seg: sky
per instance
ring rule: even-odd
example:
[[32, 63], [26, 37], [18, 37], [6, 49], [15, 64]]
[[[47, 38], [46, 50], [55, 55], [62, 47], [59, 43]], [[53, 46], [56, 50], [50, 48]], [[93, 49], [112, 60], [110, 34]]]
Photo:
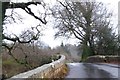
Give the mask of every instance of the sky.
[[[7, 24], [6, 27], [7, 27], [5, 31], [3, 31], [9, 34], [16, 33], [14, 34], [19, 34], [26, 29], [30, 28], [32, 25], [32, 27], [36, 25], [36, 24], [40, 24], [38, 23], [40, 22], [33, 17], [29, 15], [24, 11], [21, 9], [16, 9], [15, 11], [21, 14], [21, 15], [23, 19], [22, 21], [24, 22], [22, 23], [18, 21], [19, 24], [14, 23], [10, 24]], [[57, 46], [61, 45], [61, 42], [65, 43], [63, 44], [67, 43], [66, 44], [68, 43], [73, 44], [77, 44], [78, 42], [78, 40], [74, 39], [70, 39], [68, 40], [64, 38], [62, 38], [54, 39], [54, 36], [55, 32], [52, 27], [53, 26], [55, 25], [53, 24], [49, 22], [50, 23], [47, 23], [46, 27], [43, 32], [44, 36], [41, 37], [40, 40], [47, 44], [52, 48], [56, 47]], [[116, 27], [118, 23], [118, 18], [117, 20], [118, 16], [118, 1], [120, 1], [120, 0], [98, 0], [96, 1], [100, 1], [106, 4], [107, 8], [114, 13], [113, 18], [114, 27]], [[54, 0], [44, 0], [48, 3], [53, 2], [53, 4], [55, 3]], [[6, 14], [10, 14], [8, 13], [11, 11], [7, 10]], [[25, 1], [23, 0], [18, 0], [21, 1]], [[37, 10], [37, 7], [33, 7], [36, 8]], [[12, 0], [14, 1], [16, 0]]]

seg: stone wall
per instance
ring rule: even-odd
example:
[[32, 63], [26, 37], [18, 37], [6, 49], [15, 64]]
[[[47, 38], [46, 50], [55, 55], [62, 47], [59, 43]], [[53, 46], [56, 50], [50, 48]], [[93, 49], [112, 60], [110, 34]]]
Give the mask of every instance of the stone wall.
[[63, 55], [60, 56], [62, 57], [58, 60], [48, 64], [46, 64], [42, 66], [29, 71], [22, 73], [19, 74], [10, 78], [9, 80], [15, 80], [15, 77], [17, 79], [18, 78], [22, 78], [20, 79], [24, 78], [22, 79], [29, 78], [54, 78], [62, 69], [64, 65], [65, 67], [65, 56]]
[[107, 63], [112, 62], [119, 62], [120, 64], [120, 56], [107, 56], [95, 55], [97, 56], [92, 56], [88, 57], [86, 61], [85, 62], [95, 63], [96, 62], [109, 62]]

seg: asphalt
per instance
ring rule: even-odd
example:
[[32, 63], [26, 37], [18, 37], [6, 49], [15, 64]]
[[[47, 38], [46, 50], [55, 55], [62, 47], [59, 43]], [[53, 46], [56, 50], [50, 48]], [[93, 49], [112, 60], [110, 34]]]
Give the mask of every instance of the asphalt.
[[[90, 63], [67, 63], [68, 69], [69, 67], [69, 72], [67, 76], [65, 77], [68, 78], [80, 78], [78, 80], [81, 78], [82, 80], [84, 80], [82, 79], [87, 80], [91, 78], [91, 79], [92, 80], [92, 77], [94, 79], [98, 79], [102, 78], [102, 80], [110, 80], [114, 80], [113, 77], [114, 79], [114, 76], [108, 72], [102, 69], [97, 68], [99, 67], [94, 66], [94, 64]], [[120, 79], [115, 79], [115, 80], [119, 80]], [[102, 65], [104, 65], [103, 63]]]

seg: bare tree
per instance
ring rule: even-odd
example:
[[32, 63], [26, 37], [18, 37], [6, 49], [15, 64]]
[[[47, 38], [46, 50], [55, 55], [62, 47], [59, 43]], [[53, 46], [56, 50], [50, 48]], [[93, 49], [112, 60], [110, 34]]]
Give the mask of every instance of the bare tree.
[[[12, 53], [12, 50], [17, 46], [15, 45], [19, 43], [22, 44], [31, 43], [39, 39], [39, 38], [42, 34], [41, 33], [41, 29], [40, 31], [41, 24], [45, 24], [44, 25], [47, 23], [46, 18], [46, 10], [45, 13], [41, 13], [40, 16], [37, 16], [32, 9], [28, 6], [33, 5], [37, 6], [39, 5], [43, 6], [44, 9], [46, 9], [45, 5], [46, 7], [46, 4], [45, 3], [41, 1], [42, 2], [32, 2], [20, 3], [6, 2], [2, 2], [2, 24], [3, 26], [8, 23], [5, 23], [5, 20], [6, 22], [9, 17], [11, 21], [12, 20], [15, 24], [16, 20], [16, 18], [13, 16], [17, 15], [17, 19], [19, 20], [21, 20], [23, 19], [19, 17], [21, 16], [13, 10], [19, 8], [21, 9], [27, 13], [28, 14], [32, 16], [36, 19], [40, 21], [40, 24], [36, 25], [35, 27], [31, 27], [31, 29], [29, 29], [23, 32], [19, 35], [13, 34], [12, 35], [10, 34], [2, 33], [2, 37], [3, 43], [2, 41], [2, 46], [8, 49], [9, 53], [8, 51], [9, 55], [11, 55], [12, 56], [15, 61], [16, 59], [16, 62], [23, 64], [27, 65], [26, 64], [26, 62], [23, 62], [25, 63], [19, 61]], [[5, 15], [7, 9], [12, 9], [11, 12], [11, 14], [9, 15]], [[5, 40], [11, 41], [13, 43], [9, 45]], [[25, 54], [25, 58], [27, 58], [26, 56]]]
[[99, 30], [102, 28], [106, 28], [111, 29], [111, 25], [110, 21], [111, 19], [112, 13], [107, 11], [106, 7], [100, 2], [76, 2], [66, 1], [62, 2], [58, 1], [59, 5], [60, 6], [56, 6], [51, 9], [53, 13], [53, 15], [56, 19], [57, 25], [54, 27], [58, 29], [58, 31], [55, 36], [57, 37], [60, 36], [71, 37], [72, 35], [80, 41], [82, 45], [83, 53], [82, 57], [85, 59], [88, 56], [94, 55], [96, 54], [95, 47], [96, 40], [98, 39], [97, 34], [97, 33], [106, 34]]

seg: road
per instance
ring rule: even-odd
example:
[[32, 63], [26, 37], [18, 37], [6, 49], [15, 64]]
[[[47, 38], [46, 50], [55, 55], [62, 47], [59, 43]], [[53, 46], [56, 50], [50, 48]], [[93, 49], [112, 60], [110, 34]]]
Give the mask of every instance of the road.
[[[69, 72], [67, 76], [65, 77], [68, 78], [118, 78], [119, 75], [118, 76], [118, 72], [120, 68], [118, 68], [116, 64], [116, 66], [112, 65], [114, 66], [103, 64], [99, 64], [85, 63], [67, 63], [67, 65], [69, 68]], [[114, 79], [110, 79], [108, 80], [112, 80]], [[116, 79], [118, 80], [120, 79]]]

